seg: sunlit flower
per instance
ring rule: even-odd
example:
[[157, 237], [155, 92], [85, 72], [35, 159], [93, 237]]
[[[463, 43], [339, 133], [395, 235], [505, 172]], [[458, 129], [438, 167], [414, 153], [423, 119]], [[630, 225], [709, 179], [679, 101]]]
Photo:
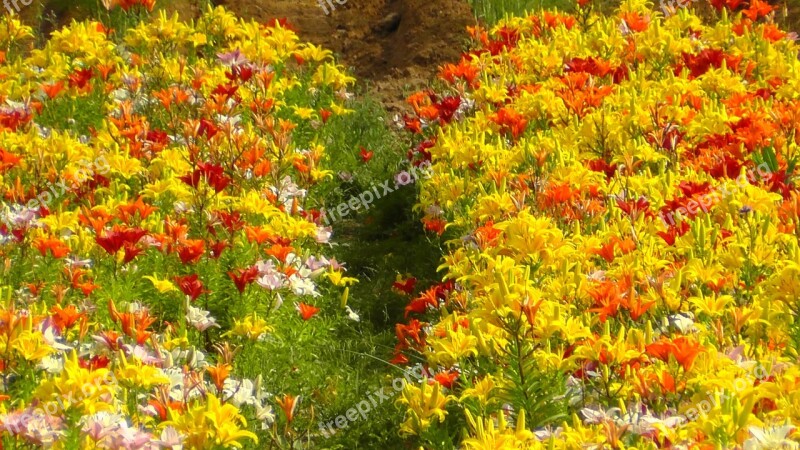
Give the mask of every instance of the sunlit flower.
[[800, 448], [800, 444], [788, 438], [793, 432], [795, 427], [791, 425], [785, 425], [781, 426], [762, 428], [752, 426], [748, 429], [751, 437], [744, 442], [744, 450], [788, 449], [796, 449]]
[[310, 319], [320, 311], [320, 309], [311, 305], [306, 304], [302, 302], [296, 303], [296, 307], [301, 316], [304, 321], [308, 321]]
[[210, 312], [205, 310], [188, 305], [186, 317], [187, 323], [194, 327], [200, 331], [204, 331], [212, 327], [220, 327], [216, 322], [216, 319], [210, 316]]

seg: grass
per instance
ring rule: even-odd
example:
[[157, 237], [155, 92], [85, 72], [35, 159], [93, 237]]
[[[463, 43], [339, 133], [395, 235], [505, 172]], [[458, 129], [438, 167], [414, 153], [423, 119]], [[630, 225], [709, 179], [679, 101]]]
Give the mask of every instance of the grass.
[[[493, 25], [502, 19], [509, 16], [523, 16], [530, 12], [534, 12], [543, 9], [558, 9], [570, 12], [575, 10], [576, 0], [468, 0], [477, 19], [489, 25]], [[774, 21], [783, 29], [789, 31], [800, 32], [800, 0], [780, 0], [771, 3], [776, 7]], [[593, 3], [604, 11], [611, 11], [619, 3], [608, 0], [592, 0]], [[714, 15], [706, 3], [695, 1], [695, 6], [704, 3], [701, 7], [708, 15], [712, 19]], [[659, 1], [654, 0], [654, 8], [658, 8]]]
[[[107, 11], [100, 0], [49, 0], [45, 1], [37, 1], [26, 7], [20, 4], [21, 8], [19, 14], [22, 20], [39, 32], [38, 45], [44, 44], [49, 34], [67, 24], [72, 20], [82, 20], [88, 18], [100, 19], [110, 24], [119, 31], [125, 28], [126, 16], [118, 9], [113, 12]], [[183, 20], [192, 19], [197, 11], [205, 9], [207, 5], [214, 5], [211, 0], [164, 0], [156, 2], [156, 10], [165, 10], [169, 15], [177, 11]]]
[[776, 15], [776, 23], [784, 29], [788, 31], [800, 32], [800, 0], [785, 0], [783, 1], [774, 3], [778, 8]]
[[[511, 16], [524, 17], [541, 10], [546, 10], [555, 9], [567, 12], [574, 13], [576, 9], [577, 0], [468, 0], [472, 8], [477, 19], [488, 25], [493, 25], [503, 19]], [[615, 8], [620, 2], [610, 0], [592, 0], [593, 6], [603, 11], [609, 12]], [[790, 0], [788, 1], [800, 2], [800, 0]]]
[[469, 0], [476, 17], [480, 20], [488, 24], [495, 24], [500, 20], [510, 15], [515, 16], [521, 16], [526, 15], [526, 12], [533, 12], [543, 9], [556, 8], [564, 10], [572, 10], [575, 4], [575, 0]]
[[[422, 230], [417, 213], [412, 212], [417, 192], [413, 185], [408, 185], [375, 201], [369, 209], [361, 210], [333, 223], [336, 259], [347, 263], [348, 275], [358, 278], [360, 282], [351, 288], [348, 305], [360, 315], [360, 322], [338, 330], [334, 340], [337, 344], [320, 351], [319, 360], [326, 373], [325, 380], [336, 380], [337, 387], [331, 391], [329, 384], [319, 384], [329, 389], [324, 396], [335, 399], [326, 410], [320, 412], [317, 422], [333, 420], [382, 387], [392, 392], [391, 381], [401, 373], [388, 363], [395, 344], [394, 325], [402, 320], [408, 298], [390, 290], [396, 275], [409, 273], [418, 278], [418, 287], [425, 287], [437, 281], [436, 269], [441, 253], [437, 245], [429, 241]], [[337, 172], [344, 171], [353, 176], [352, 181], [343, 181], [337, 175], [332, 182], [335, 186], [326, 199], [326, 206], [330, 208], [393, 177], [402, 165], [404, 144], [385, 124], [385, 113], [380, 105], [361, 92], [354, 114], [343, 123], [330, 123], [327, 146], [332, 156], [326, 165]], [[365, 420], [360, 418], [329, 439], [319, 442], [321, 448], [341, 449], [358, 448], [398, 448], [397, 424], [403, 421], [402, 413], [394, 404], [395, 396], [370, 412]], [[374, 157], [367, 163], [361, 162], [358, 152], [361, 146], [375, 152]]]

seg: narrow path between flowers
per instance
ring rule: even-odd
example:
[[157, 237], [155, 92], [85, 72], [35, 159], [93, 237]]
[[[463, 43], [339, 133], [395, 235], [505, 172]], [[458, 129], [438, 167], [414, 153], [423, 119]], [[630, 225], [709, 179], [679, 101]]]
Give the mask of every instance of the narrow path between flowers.
[[[438, 281], [436, 269], [442, 253], [436, 243], [429, 240], [420, 224], [418, 214], [412, 211], [416, 198], [416, 188], [410, 184], [376, 201], [369, 210], [335, 223], [333, 236], [336, 258], [346, 263], [349, 275], [359, 279], [359, 283], [351, 288], [348, 304], [360, 317], [360, 322], [350, 330], [352, 338], [335, 343], [326, 359], [339, 360], [341, 364], [352, 368], [356, 385], [349, 389], [356, 396], [350, 401], [336, 402], [342, 405], [341, 415], [369, 397], [377, 390], [383, 388], [390, 392], [391, 381], [401, 375], [401, 369], [390, 362], [397, 340], [394, 330], [396, 324], [404, 321], [405, 308], [413, 294]], [[341, 432], [330, 440], [331, 448], [336, 448], [336, 437], [342, 438], [342, 442], [359, 442], [362, 448], [397, 448], [397, 436], [393, 427], [403, 419], [400, 409], [392, 405], [395, 399], [390, 397], [371, 411], [366, 419], [349, 424], [346, 434]], [[405, 282], [404, 288], [410, 289], [409, 294], [393, 287], [399, 278]], [[380, 184], [383, 180], [379, 176], [364, 182], [368, 185]], [[384, 430], [377, 435], [375, 430]]]

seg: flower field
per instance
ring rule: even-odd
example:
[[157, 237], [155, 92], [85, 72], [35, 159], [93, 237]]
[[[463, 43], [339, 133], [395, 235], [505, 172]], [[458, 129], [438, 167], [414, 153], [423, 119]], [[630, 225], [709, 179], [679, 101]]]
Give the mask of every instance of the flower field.
[[395, 128], [330, 51], [304, 40], [289, 20], [242, 20], [223, 8], [208, 6], [192, 21], [168, 14], [152, 1], [104, 1], [105, 13], [55, 30], [47, 39], [11, 14], [0, 23], [0, 449], [274, 449], [327, 448], [504, 449], [800, 449], [800, 321], [800, 196], [796, 184], [800, 143], [800, 63], [796, 35], [775, 25], [776, 8], [760, 0], [715, 0], [661, 9], [642, 0], [626, 0], [612, 10], [581, 0], [569, 10], [542, 10], [471, 27], [463, 58], [441, 66], [426, 88], [410, 94]]
[[[238, 352], [285, 339], [303, 343], [295, 333], [324, 310], [343, 320], [357, 315], [346, 306], [349, 285], [357, 281], [325, 250], [332, 231], [320, 224], [320, 212], [310, 195], [331, 173], [325, 164], [325, 125], [349, 114], [347, 88], [354, 80], [333, 63], [329, 52], [299, 41], [295, 33], [279, 22], [268, 24], [240, 21], [222, 9], [209, 9], [196, 24], [184, 23], [161, 14], [128, 29], [122, 37], [98, 22], [75, 23], [55, 33], [43, 48], [30, 50], [31, 29], [6, 16], [2, 25], [3, 61], [0, 151], [3, 204], [0, 246], [2, 284], [3, 412], [1, 416], [4, 443], [13, 447], [80, 448], [260, 448], [257, 433], [291, 427], [300, 396], [269, 390], [261, 376], [242, 376]], [[275, 432], [275, 439], [294, 439], [290, 432]]]
[[794, 431], [798, 420], [798, 204], [795, 172], [798, 155], [800, 65], [796, 43], [768, 20], [773, 7], [763, 2], [712, 1], [716, 20], [704, 21], [689, 8], [667, 16], [651, 11], [643, 1], [631, 0], [610, 16], [593, 15], [587, 2], [573, 15], [551, 12], [503, 21], [494, 29], [472, 28], [473, 48], [461, 61], [441, 68], [442, 89], [417, 92], [407, 100], [416, 112], [405, 119], [406, 128], [417, 137], [411, 159], [432, 162], [432, 179], [425, 181], [418, 200], [426, 229], [441, 235], [448, 245], [442, 266], [447, 281], [408, 303], [408, 320], [398, 325], [398, 361], [408, 354], [420, 354], [438, 371], [434, 387], [408, 387], [401, 402], [408, 410], [400, 431], [437, 443], [453, 433], [454, 415], [465, 417], [462, 448], [655, 448], [752, 449], [797, 448]]

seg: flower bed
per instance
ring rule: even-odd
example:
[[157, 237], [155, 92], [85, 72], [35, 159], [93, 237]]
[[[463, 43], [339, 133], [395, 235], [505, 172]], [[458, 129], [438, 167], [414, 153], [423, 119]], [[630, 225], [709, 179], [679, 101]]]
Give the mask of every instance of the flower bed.
[[600, 16], [584, 0], [575, 15], [549, 12], [504, 21], [491, 30], [472, 28], [473, 45], [461, 61], [441, 68], [442, 89], [420, 92], [407, 99], [415, 113], [405, 118], [405, 127], [417, 136], [410, 160], [431, 162], [432, 178], [423, 181], [419, 203], [425, 227], [448, 242], [442, 266], [447, 283], [431, 288], [408, 304], [408, 321], [397, 326], [399, 363], [422, 355], [435, 375], [434, 386], [406, 388], [399, 402], [408, 408], [402, 431], [436, 448], [454, 435], [467, 448], [797, 448], [794, 427], [798, 422], [798, 310], [799, 198], [795, 182], [800, 128], [800, 65], [796, 43], [770, 22], [772, 7], [763, 2], [712, 1], [716, 18], [704, 21], [689, 7], [665, 17], [638, 0], [623, 2], [615, 16]]
[[[355, 282], [337, 261], [324, 255], [332, 231], [320, 222], [321, 183], [327, 176], [325, 127], [349, 114], [347, 88], [354, 80], [333, 62], [330, 52], [301, 42], [285, 22], [262, 24], [240, 20], [219, 8], [207, 10], [196, 22], [186, 23], [162, 13], [116, 31], [96, 22], [79, 22], [57, 31], [41, 49], [32, 48], [33, 31], [7, 15], [0, 26], [3, 53], [0, 68], [0, 195], [4, 199], [0, 219], [0, 361], [2, 401], [0, 420], [3, 443], [51, 448], [264, 448], [264, 441], [290, 446], [309, 434], [293, 424], [303, 408], [296, 392], [274, 392], [257, 373], [285, 369], [275, 377], [286, 378], [292, 362], [262, 359], [267, 348], [314, 339], [323, 340], [333, 320], [345, 322], [358, 315], [346, 308], [347, 286]], [[127, 10], [138, 2], [124, 2]]]

